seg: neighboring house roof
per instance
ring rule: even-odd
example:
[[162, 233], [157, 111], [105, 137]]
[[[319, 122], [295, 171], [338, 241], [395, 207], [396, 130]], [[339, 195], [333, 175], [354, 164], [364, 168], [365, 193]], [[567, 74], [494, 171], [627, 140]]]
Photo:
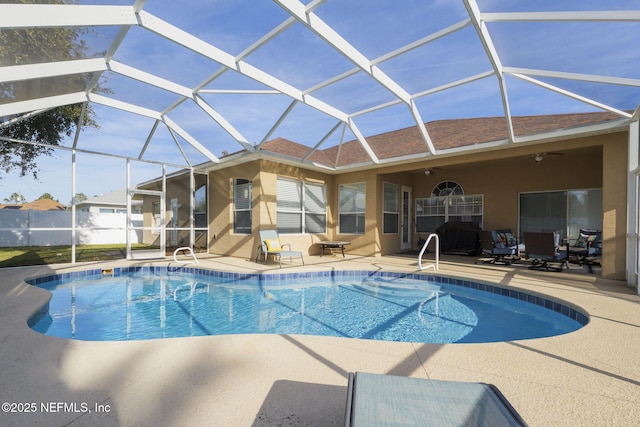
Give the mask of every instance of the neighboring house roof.
[[60, 210], [62, 211], [66, 210], [66, 206], [54, 200], [48, 199], [40, 199], [35, 201], [22, 204], [6, 204], [0, 205], [0, 209], [12, 209], [27, 210], [50, 211], [56, 211]]
[[[126, 207], [127, 201], [127, 193], [126, 188], [121, 188], [123, 189], [116, 190], [100, 195], [94, 197], [78, 203], [76, 204], [76, 208], [86, 206], [99, 206], [122, 207]], [[143, 203], [138, 200], [134, 200], [131, 204], [138, 204]]]

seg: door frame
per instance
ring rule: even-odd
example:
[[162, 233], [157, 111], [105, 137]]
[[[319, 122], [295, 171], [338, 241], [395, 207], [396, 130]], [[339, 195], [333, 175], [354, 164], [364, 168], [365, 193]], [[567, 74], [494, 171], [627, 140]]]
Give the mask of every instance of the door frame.
[[412, 248], [412, 239], [411, 220], [412, 206], [411, 202], [412, 198], [412, 188], [407, 186], [401, 186], [400, 209], [400, 246], [401, 250], [407, 250]]

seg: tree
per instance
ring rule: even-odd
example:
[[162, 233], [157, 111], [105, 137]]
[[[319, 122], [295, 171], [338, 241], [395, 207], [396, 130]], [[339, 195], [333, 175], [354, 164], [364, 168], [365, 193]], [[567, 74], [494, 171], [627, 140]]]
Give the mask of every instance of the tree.
[[59, 201], [53, 197], [50, 193], [43, 193], [41, 196], [36, 199], [37, 200], [49, 199], [59, 203]]
[[[17, 122], [8, 127], [0, 129], [0, 135], [16, 140], [48, 144], [49, 146], [35, 145], [12, 141], [0, 140], [0, 171], [7, 174], [15, 170], [19, 172], [20, 176], [31, 175], [38, 180], [38, 168], [36, 160], [39, 156], [51, 156], [54, 150], [51, 146], [60, 146], [64, 138], [73, 135], [81, 118], [82, 104], [76, 104], [57, 107]], [[0, 32], [0, 63], [16, 65], [41, 63], [86, 58], [89, 48], [83, 37], [87, 30], [65, 27], [63, 28], [38, 28], [4, 29]], [[85, 74], [70, 75], [5, 83], [0, 83], [0, 98], [17, 101], [34, 99], [40, 96], [48, 96], [77, 91], [81, 88], [86, 88], [92, 76]], [[98, 128], [94, 111], [88, 105], [83, 120], [83, 125]], [[64, 0], [45, 0], [44, 3], [63, 4]], [[15, 117], [0, 117], [0, 123], [9, 120]], [[31, 3], [31, 0], [14, 0], [20, 3]], [[105, 92], [109, 91], [98, 85], [98, 91]]]
[[16, 192], [13, 192], [9, 198], [5, 198], [4, 201], [5, 203], [14, 204], [22, 204], [26, 202], [26, 201], [25, 197], [21, 194]]
[[70, 205], [75, 203], [76, 204], [80, 203], [89, 199], [88, 198], [84, 193], [77, 193], [73, 198], [71, 202], [69, 203]]

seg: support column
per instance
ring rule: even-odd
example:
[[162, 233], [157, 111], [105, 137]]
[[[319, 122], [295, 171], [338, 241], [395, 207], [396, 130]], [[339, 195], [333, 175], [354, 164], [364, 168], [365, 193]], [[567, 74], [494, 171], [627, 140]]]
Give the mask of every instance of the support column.
[[76, 156], [76, 151], [75, 148], [72, 152], [71, 178], [72, 184], [71, 192], [72, 196], [71, 223], [71, 263], [74, 264], [76, 263], [76, 240], [77, 234], [76, 211]]
[[132, 219], [132, 194], [130, 189], [131, 187], [131, 166], [130, 159], [126, 159], [126, 204], [127, 202], [126, 211], [126, 221], [125, 225], [126, 241], [126, 259], [131, 261], [132, 257], [131, 242], [131, 238], [130, 234], [132, 231], [133, 226]]
[[638, 293], [640, 296], [640, 290], [638, 286], [638, 272], [640, 261], [640, 254], [638, 250], [639, 242], [639, 232], [640, 222], [638, 194], [638, 177], [640, 173], [639, 162], [640, 164], [640, 140], [639, 121], [636, 120], [630, 124], [629, 131], [628, 156], [627, 208], [627, 237], [626, 252], [627, 256], [626, 265], [626, 279], [628, 286], [638, 289]]
[[190, 197], [189, 202], [190, 206], [189, 213], [189, 246], [193, 249], [195, 246], [195, 228], [194, 218], [195, 194], [195, 179], [194, 172], [193, 168], [190, 168], [190, 178], [189, 176], [190, 184], [190, 188], [189, 193]]
[[603, 211], [602, 234], [603, 241], [602, 252], [602, 265], [601, 274], [603, 278], [623, 281], [627, 281], [627, 274], [629, 270], [627, 244], [629, 210], [628, 206], [629, 196], [628, 173], [624, 165], [628, 164], [629, 152], [628, 134], [620, 134], [618, 138], [612, 138], [603, 144], [602, 191], [602, 205]]

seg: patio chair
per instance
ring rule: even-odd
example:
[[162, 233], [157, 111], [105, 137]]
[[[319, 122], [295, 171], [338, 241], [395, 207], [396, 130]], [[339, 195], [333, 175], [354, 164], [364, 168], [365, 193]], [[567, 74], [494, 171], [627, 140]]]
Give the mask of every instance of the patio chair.
[[602, 255], [602, 233], [600, 230], [586, 229], [580, 229], [578, 238], [574, 240], [573, 244], [570, 244], [571, 239], [567, 239], [567, 248], [569, 260], [573, 256], [576, 262], [580, 265], [587, 265], [590, 272], [593, 272], [592, 266], [601, 264], [595, 259]]
[[526, 251], [526, 257], [532, 261], [531, 265], [528, 269], [562, 271], [563, 267], [568, 267], [568, 262], [567, 251], [560, 248], [560, 239], [558, 233], [550, 232], [524, 232], [524, 240]]
[[499, 263], [504, 263], [508, 265], [517, 259], [518, 250], [517, 245], [511, 246], [493, 238], [496, 234], [495, 230], [490, 231], [486, 230], [479, 230], [480, 244], [483, 255], [491, 257], [490, 263], [494, 264]]
[[491, 230], [493, 240], [505, 246], [509, 247], [515, 251], [515, 255], [519, 256], [520, 253], [524, 253], [525, 247], [513, 233], [511, 229], [507, 228], [508, 229], [503, 229]]
[[[302, 261], [303, 266], [304, 262], [302, 252], [298, 251], [291, 251], [291, 244], [282, 244], [280, 241], [279, 235], [277, 230], [259, 230], [260, 240], [260, 244], [257, 248], [256, 257], [255, 261], [258, 262], [259, 257], [264, 256], [264, 261], [267, 265], [269, 255], [273, 255], [279, 262], [281, 268], [282, 266], [282, 257], [289, 257], [291, 263], [293, 257], [299, 257]], [[284, 250], [285, 246], [289, 248], [288, 250]]]
[[349, 374], [345, 415], [345, 426], [351, 427], [364, 426], [424, 426], [428, 425], [449, 426], [527, 426], [525, 422], [497, 387], [490, 384], [480, 383], [436, 380], [357, 372]]

